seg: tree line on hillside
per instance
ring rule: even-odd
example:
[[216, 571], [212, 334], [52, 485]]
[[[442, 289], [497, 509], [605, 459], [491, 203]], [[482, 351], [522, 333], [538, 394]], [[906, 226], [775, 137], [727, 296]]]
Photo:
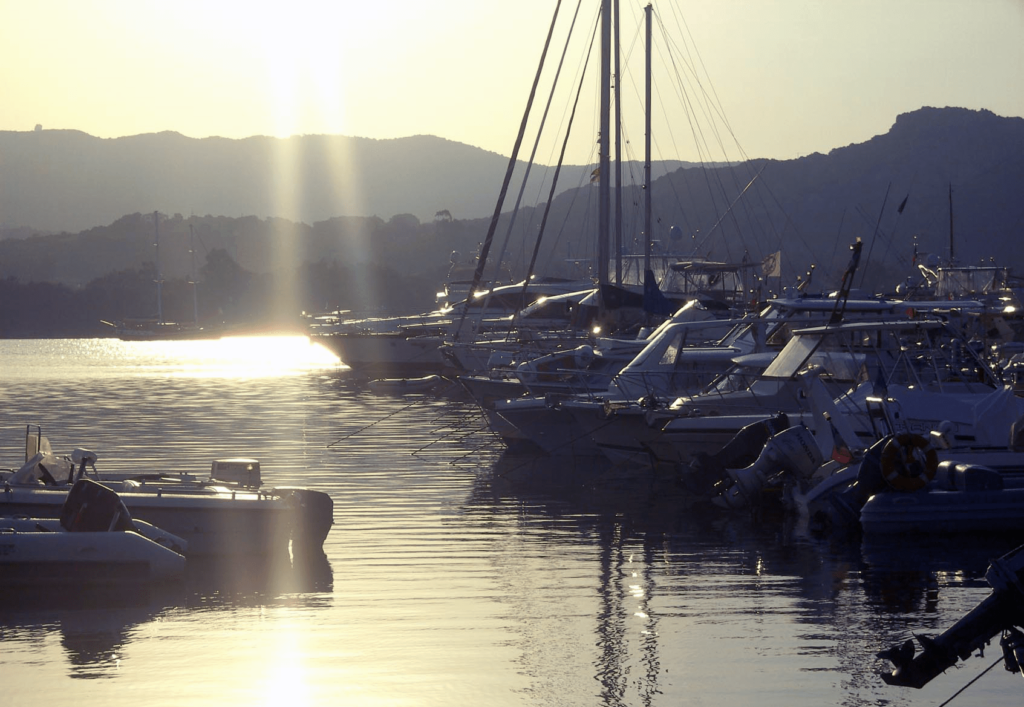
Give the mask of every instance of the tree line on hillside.
[[324, 260], [304, 263], [293, 269], [260, 274], [241, 267], [224, 249], [210, 250], [195, 285], [186, 276], [161, 280], [159, 304], [157, 293], [157, 270], [154, 262], [101, 275], [81, 287], [49, 282], [23, 282], [11, 275], [0, 280], [0, 338], [85, 338], [114, 336], [113, 324], [122, 319], [155, 317], [160, 309], [165, 321], [192, 322], [198, 309], [198, 323], [203, 326], [222, 326], [240, 333], [260, 331], [301, 331], [304, 323], [302, 314], [337, 308], [382, 312], [406, 309], [410, 302], [432, 302], [436, 284], [425, 277], [408, 276], [377, 264], [348, 265]]
[[144, 262], [155, 261], [164, 278], [188, 277], [204, 255], [218, 248], [226, 251], [243, 268], [254, 273], [268, 273], [322, 260], [346, 263], [381, 263], [397, 270], [430, 276], [444, 275], [451, 250], [472, 250], [483, 238], [478, 225], [438, 215], [433, 222], [422, 223], [410, 214], [397, 214], [386, 221], [378, 217], [338, 217], [312, 224], [299, 223], [277, 218], [166, 215], [149, 213], [127, 214], [108, 225], [77, 232], [0, 239], [0, 278], [13, 276], [24, 282], [53, 282], [78, 287], [111, 272], [140, 267]]

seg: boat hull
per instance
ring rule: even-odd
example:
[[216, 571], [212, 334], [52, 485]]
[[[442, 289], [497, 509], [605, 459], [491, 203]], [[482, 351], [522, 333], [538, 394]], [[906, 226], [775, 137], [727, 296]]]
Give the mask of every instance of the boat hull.
[[861, 527], [865, 534], [896, 536], [904, 534], [958, 535], [988, 533], [1012, 533], [1021, 534], [1024, 529], [1024, 488], [969, 491], [924, 490], [911, 493], [881, 493], [871, 497], [861, 510]]
[[83, 532], [65, 532], [54, 519], [0, 519], [0, 586], [43, 583], [49, 584], [71, 582], [78, 584], [120, 585], [126, 582], [144, 582], [174, 579], [182, 576], [186, 561], [184, 556], [133, 531]]
[[[303, 489], [278, 489], [273, 492], [176, 493], [155, 488], [151, 491], [119, 491], [119, 496], [133, 517], [151, 524], [187, 541], [187, 556], [243, 554], [271, 554], [292, 551], [322, 551], [322, 545], [333, 522], [333, 502], [327, 494]], [[10, 486], [0, 494], [0, 514], [48, 518], [59, 517], [68, 489]]]
[[438, 348], [441, 342], [440, 336], [410, 336], [400, 331], [394, 332], [339, 333], [318, 335], [313, 339], [328, 348], [345, 364], [361, 375], [390, 378], [413, 377], [442, 373], [446, 368], [446, 361]]

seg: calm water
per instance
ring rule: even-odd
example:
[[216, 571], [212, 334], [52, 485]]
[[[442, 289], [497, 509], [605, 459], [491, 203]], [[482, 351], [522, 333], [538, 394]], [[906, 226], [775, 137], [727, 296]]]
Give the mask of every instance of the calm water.
[[[687, 512], [662, 489], [616, 477], [582, 461], [548, 464], [504, 457], [473, 408], [453, 395], [394, 397], [373, 395], [325, 352], [299, 337], [208, 342], [0, 341], [0, 466], [20, 465], [25, 424], [40, 424], [58, 453], [82, 447], [98, 452], [100, 469], [207, 470], [214, 457], [256, 456], [268, 485], [305, 485], [333, 495], [336, 523], [325, 544], [325, 560], [304, 566], [193, 566], [183, 583], [127, 596], [3, 596], [0, 611], [0, 705], [75, 704], [79, 707], [122, 705], [596, 705], [939, 705], [998, 658], [998, 644], [917, 691], [886, 686], [877, 675], [887, 666], [874, 654], [919, 632], [941, 632], [990, 592], [982, 577], [987, 561], [1013, 546], [995, 541], [965, 547], [865, 546], [808, 539], [779, 522]], [[1021, 679], [997, 666], [951, 704], [1020, 705]]]

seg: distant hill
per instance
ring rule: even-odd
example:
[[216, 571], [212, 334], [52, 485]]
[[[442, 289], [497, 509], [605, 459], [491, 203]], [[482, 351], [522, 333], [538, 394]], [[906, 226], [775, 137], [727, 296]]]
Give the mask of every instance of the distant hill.
[[[308, 135], [283, 139], [267, 137], [195, 139], [169, 132], [103, 140], [74, 130], [42, 130], [31, 132], [0, 131], [0, 228], [9, 233], [27, 228], [42, 232], [75, 232], [108, 224], [128, 213], [159, 211], [166, 214], [273, 217], [311, 223], [341, 216], [391, 216], [408, 212], [426, 221], [442, 210], [459, 219], [482, 217], [491, 214], [509, 161], [506, 156], [437, 137], [419, 136], [387, 140], [325, 135]], [[588, 167], [565, 167], [560, 182], [564, 189], [580, 184]], [[661, 163], [655, 174], [680, 167], [680, 163]]]
[[[817, 283], [832, 287], [849, 259], [849, 246], [858, 236], [865, 242], [863, 276], [891, 285], [910, 274], [915, 241], [920, 254], [933, 253], [944, 259], [949, 257], [952, 188], [953, 244], [957, 262], [970, 263], [993, 257], [1024, 275], [1024, 252], [1018, 245], [1024, 235], [1024, 119], [1000, 117], [990, 112], [953, 108], [923, 108], [897, 117], [890, 131], [867, 141], [792, 160], [755, 160], [719, 169], [681, 168], [652, 183], [653, 233], [663, 249], [712, 257], [719, 260], [761, 259], [767, 254], [782, 251], [783, 278], [789, 282], [815, 263]], [[595, 225], [585, 191], [559, 195], [552, 207], [550, 222], [565, 225], [559, 235], [563, 242], [585, 242]], [[639, 189], [625, 194], [626, 241], [640, 235], [643, 227]]]
[[[324, 136], [196, 140], [169, 133], [103, 141], [74, 131], [43, 131], [34, 133], [0, 133], [0, 227], [22, 227], [0, 242], [0, 276], [78, 286], [104, 274], [153, 261], [153, 211], [161, 212], [162, 268], [168, 277], [189, 272], [189, 239], [194, 228], [199, 253], [223, 248], [246, 270], [261, 273], [306, 262], [376, 263], [438, 281], [454, 249], [468, 259], [480, 252], [508, 158], [454, 142], [425, 136], [383, 141]], [[955, 255], [962, 264], [993, 257], [1024, 274], [1024, 252], [1017, 247], [1024, 230], [1024, 119], [959, 108], [923, 108], [897, 117], [890, 131], [864, 142], [792, 160], [754, 160], [729, 166], [661, 165], [652, 184], [653, 236], [662, 250], [726, 260], [755, 260], [780, 250], [784, 282], [791, 282], [814, 263], [817, 286], [833, 287], [847, 261], [849, 244], [859, 237], [865, 241], [863, 275], [884, 290], [912, 273], [913, 250], [949, 257], [951, 188]], [[551, 204], [539, 259], [541, 275], [593, 263], [598, 191], [590, 184], [588, 167], [565, 168], [560, 192]], [[506, 254], [517, 276], [525, 271], [546, 207], [535, 202], [517, 214]], [[623, 251], [642, 252], [644, 193], [633, 186], [623, 193]], [[510, 220], [506, 212], [498, 226], [492, 258], [501, 250]], [[24, 238], [46, 230], [67, 232]]]

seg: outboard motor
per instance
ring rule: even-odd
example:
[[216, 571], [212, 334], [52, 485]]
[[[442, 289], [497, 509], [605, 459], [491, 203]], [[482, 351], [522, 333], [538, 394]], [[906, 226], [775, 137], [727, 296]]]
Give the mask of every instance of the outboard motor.
[[812, 522], [818, 529], [835, 531], [860, 527], [860, 510], [872, 495], [889, 489], [883, 474], [881, 460], [883, 450], [890, 437], [885, 437], [871, 446], [860, 460], [856, 480], [842, 491], [818, 499], [808, 508], [807, 512]]
[[118, 495], [111, 489], [90, 479], [79, 479], [72, 487], [62, 507], [60, 517], [60, 525], [69, 532], [99, 532], [137, 530], [130, 514]]
[[781, 412], [777, 415], [745, 426], [718, 452], [712, 455], [700, 453], [687, 466], [680, 469], [679, 483], [695, 494], [704, 497], [712, 493], [716, 485], [728, 478], [728, 469], [747, 467], [756, 461], [769, 440], [775, 435], [789, 427], [789, 420], [786, 414]]
[[882, 678], [887, 684], [920, 689], [936, 676], [956, 664], [957, 660], [966, 660], [977, 650], [983, 648], [997, 633], [1005, 632], [1002, 641], [1005, 668], [1011, 672], [1020, 672], [1020, 662], [1024, 657], [1024, 635], [1016, 628], [1024, 625], [1024, 546], [1020, 546], [992, 563], [985, 574], [993, 592], [951, 627], [935, 638], [920, 635], [916, 636], [923, 650], [917, 655], [913, 639], [909, 639], [903, 644], [878, 653], [878, 657], [888, 659], [896, 668], [891, 672], [882, 674]]
[[811, 431], [801, 425], [780, 432], [769, 439], [755, 462], [745, 468], [728, 470], [728, 474], [733, 482], [722, 494], [714, 499], [715, 504], [728, 508], [739, 508], [747, 505], [754, 500], [763, 489], [769, 477], [783, 471], [794, 473], [801, 478], [809, 478], [825, 461]]

